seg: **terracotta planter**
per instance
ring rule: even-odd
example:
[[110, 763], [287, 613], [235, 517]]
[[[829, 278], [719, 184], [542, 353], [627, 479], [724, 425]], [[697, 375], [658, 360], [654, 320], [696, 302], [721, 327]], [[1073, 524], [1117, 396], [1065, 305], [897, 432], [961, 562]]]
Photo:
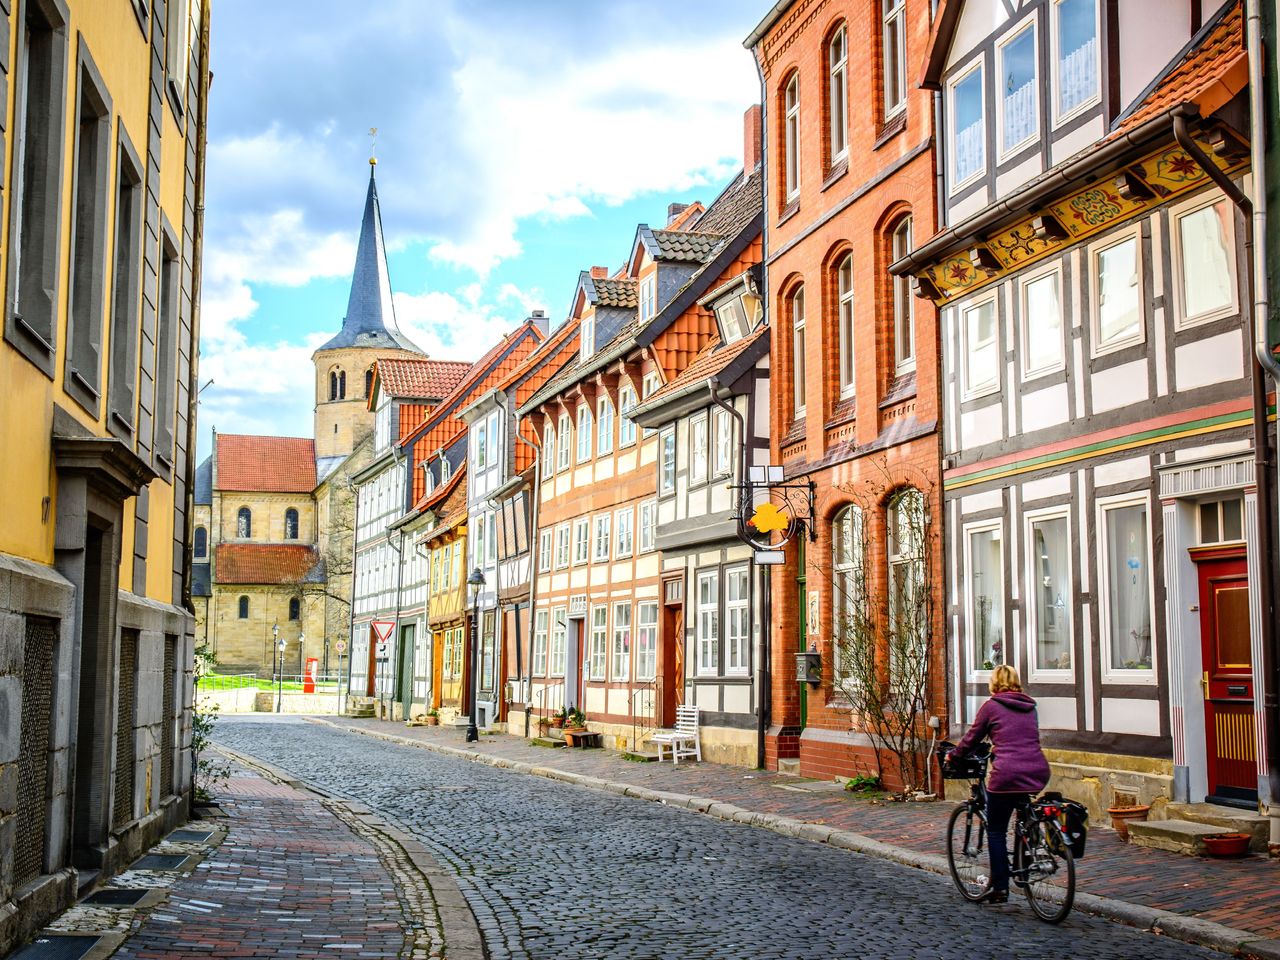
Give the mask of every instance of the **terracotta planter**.
[[1210, 856], [1222, 858], [1242, 856], [1248, 852], [1251, 839], [1250, 834], [1240, 833], [1226, 833], [1221, 835], [1207, 836], [1202, 838], [1206, 851]]
[[564, 720], [561, 718], [553, 718], [550, 722], [550, 726], [555, 729], [559, 729], [563, 728], [564, 724]]
[[426, 725], [430, 726], [434, 726], [438, 725], [439, 721], [439, 717], [434, 715], [429, 715], [425, 717]]
[[1113, 828], [1120, 834], [1121, 839], [1125, 842], [1129, 841], [1128, 825], [1132, 820], [1145, 821], [1150, 809], [1149, 805], [1139, 805], [1135, 806], [1113, 807], [1106, 812], [1111, 816]]

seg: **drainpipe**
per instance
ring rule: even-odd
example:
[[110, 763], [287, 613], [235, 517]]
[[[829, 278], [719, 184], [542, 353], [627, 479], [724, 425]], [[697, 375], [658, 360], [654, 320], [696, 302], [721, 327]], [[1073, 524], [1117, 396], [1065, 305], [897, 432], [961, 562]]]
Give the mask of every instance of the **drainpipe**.
[[1260, 43], [1257, 34], [1257, 0], [1250, 0], [1250, 100], [1253, 128], [1250, 147], [1255, 198], [1254, 202], [1208, 157], [1190, 135], [1186, 118], [1198, 116], [1198, 108], [1188, 104], [1173, 111], [1173, 131], [1176, 142], [1205, 172], [1244, 216], [1248, 281], [1254, 297], [1247, 321], [1252, 324], [1257, 365], [1252, 367], [1255, 473], [1259, 499], [1257, 549], [1260, 573], [1258, 588], [1261, 611], [1262, 662], [1259, 666], [1263, 688], [1264, 739], [1268, 765], [1267, 811], [1271, 818], [1270, 841], [1273, 848], [1280, 846], [1280, 799], [1276, 790], [1276, 763], [1280, 758], [1280, 715], [1277, 710], [1275, 667], [1274, 576], [1273, 541], [1274, 519], [1268, 437], [1266, 373], [1280, 381], [1280, 370], [1269, 350], [1267, 280], [1264, 245], [1266, 208], [1262, 161], [1263, 133], [1266, 118], [1261, 114], [1261, 94]]
[[[530, 557], [528, 604], [529, 627], [528, 636], [528, 654], [526, 661], [531, 672], [535, 625], [534, 621], [537, 579], [536, 567], [538, 552], [537, 546], [541, 480], [543, 469], [540, 446], [524, 437], [520, 432], [517, 421], [514, 433], [517, 441], [531, 447], [534, 452], [534, 491], [531, 516]], [[531, 673], [524, 683], [524, 735], [527, 740], [530, 735], [530, 716], [532, 708]], [[509, 416], [505, 393], [498, 395], [498, 401]], [[517, 605], [517, 629], [518, 633], [519, 610]]]

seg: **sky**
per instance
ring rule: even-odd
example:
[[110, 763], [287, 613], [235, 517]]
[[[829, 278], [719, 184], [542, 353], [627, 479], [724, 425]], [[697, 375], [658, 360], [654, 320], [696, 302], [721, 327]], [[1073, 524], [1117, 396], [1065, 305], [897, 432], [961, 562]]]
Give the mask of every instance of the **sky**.
[[219, 0], [213, 11], [202, 314], [199, 454], [209, 452], [212, 432], [311, 436], [314, 393], [311, 353], [341, 328], [373, 150], [398, 326], [431, 357], [472, 361], [535, 308], [547, 309], [553, 325], [564, 319], [579, 271], [596, 264], [616, 269], [626, 259], [637, 223], [663, 224], [669, 202], [711, 201], [742, 165], [744, 111], [759, 99], [758, 72], [741, 42], [771, 4], [726, 0], [363, 0]]

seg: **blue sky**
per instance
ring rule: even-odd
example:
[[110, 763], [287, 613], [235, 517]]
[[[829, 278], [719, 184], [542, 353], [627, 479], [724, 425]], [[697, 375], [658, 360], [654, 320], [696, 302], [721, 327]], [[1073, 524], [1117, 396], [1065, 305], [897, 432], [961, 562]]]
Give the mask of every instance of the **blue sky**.
[[210, 431], [310, 435], [313, 398], [311, 352], [342, 324], [369, 166], [370, 127], [377, 127], [378, 182], [399, 326], [433, 357], [472, 360], [537, 306], [562, 320], [579, 270], [593, 265], [620, 266], [638, 222], [660, 224], [671, 201], [711, 200], [741, 165], [742, 113], [759, 98], [757, 71], [740, 43], [769, 5], [730, 0], [597, 2], [540, 0], [371, 0], [355, 6], [330, 0], [220, 0], [214, 11], [202, 331], [202, 377], [200, 451], [208, 452]]

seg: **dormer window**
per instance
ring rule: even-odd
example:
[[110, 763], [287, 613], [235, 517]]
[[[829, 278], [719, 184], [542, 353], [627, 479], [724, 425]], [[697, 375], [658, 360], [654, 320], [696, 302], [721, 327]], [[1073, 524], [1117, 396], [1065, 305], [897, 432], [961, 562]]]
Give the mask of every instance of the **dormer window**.
[[716, 308], [716, 315], [722, 342], [726, 344], [732, 343], [746, 336], [750, 331], [749, 323], [741, 296], [736, 296]]
[[595, 331], [594, 324], [594, 317], [586, 317], [582, 319], [580, 327], [580, 360], [585, 361], [593, 355], [594, 351], [594, 335]]
[[451, 462], [446, 458], [442, 456], [440, 469], [441, 481], [442, 483], [447, 482], [451, 476]]
[[644, 322], [651, 318], [656, 312], [656, 272], [640, 281], [639, 288], [639, 321]]

